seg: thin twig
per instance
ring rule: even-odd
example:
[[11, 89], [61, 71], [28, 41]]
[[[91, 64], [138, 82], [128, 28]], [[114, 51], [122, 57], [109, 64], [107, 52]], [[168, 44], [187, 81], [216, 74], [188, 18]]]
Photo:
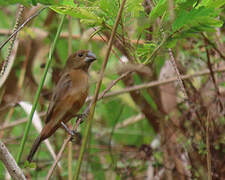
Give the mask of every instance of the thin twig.
[[95, 108], [99, 93], [106, 66], [108, 61], [109, 57], [112, 47], [114, 37], [116, 33], [117, 28], [119, 24], [119, 23], [122, 13], [126, 0], [123, 0], [122, 2], [118, 13], [116, 19], [109, 41], [107, 49], [105, 58], [102, 65], [99, 78], [97, 84], [96, 89], [93, 100], [92, 99], [91, 105], [90, 112], [88, 116], [87, 123], [84, 134], [84, 139], [83, 139], [81, 148], [78, 160], [77, 167], [76, 165], [74, 180], [77, 180], [79, 175], [81, 166], [83, 159], [83, 157], [87, 142], [91, 126], [91, 122], [92, 123], [95, 110]]
[[24, 29], [24, 26], [34, 18], [40, 14], [43, 10], [47, 8], [48, 7], [45, 7], [43, 8], [39, 11], [38, 11], [28, 18], [26, 19], [24, 23], [20, 25], [20, 27], [13, 32], [6, 41], [1, 44], [0, 46], [0, 50], [15, 36], [23, 27]]
[[0, 112], [1, 112], [9, 108], [16, 106], [17, 103], [15, 102], [11, 102], [9, 103], [8, 103], [0, 108]]
[[20, 120], [17, 120], [17, 121], [4, 125], [4, 123], [1, 127], [0, 125], [0, 131], [13, 127], [23, 123], [27, 122], [28, 118], [24, 118]]
[[[3, 126], [6, 126], [9, 122], [13, 115], [14, 111], [14, 107], [11, 107], [7, 114], [7, 116], [3, 124]], [[1, 131], [0, 134], [0, 139], [2, 139], [4, 135], [4, 131]]]
[[[219, 104], [220, 112], [222, 112], [224, 108], [223, 105], [221, 98], [220, 92], [218, 86], [216, 82], [216, 80], [213, 70], [211, 60], [209, 51], [208, 46], [208, 42], [204, 37], [205, 42], [205, 46], [207, 58], [207, 63], [208, 69], [209, 69], [213, 84], [214, 85], [218, 100]], [[204, 38], [203, 32], [202, 35]]]
[[161, 42], [153, 51], [149, 57], [145, 60], [143, 64], [147, 64], [151, 62], [151, 60], [155, 57], [158, 52], [168, 40], [170, 38], [175, 34], [179, 31], [177, 31], [172, 34], [168, 36], [166, 35], [165, 34]]
[[[106, 94], [105, 94], [104, 98], [119, 95], [133, 91], [134, 91], [147, 88], [154, 87], [166, 84], [177, 81], [177, 77], [173, 77], [165, 80], [156, 81], [147, 83], [144, 83], [140, 85], [136, 85], [131, 87], [125, 88], [121, 90], [110, 92]], [[199, 71], [198, 73], [187, 75], [182, 75], [179, 77], [183, 80], [189, 79], [195, 77], [211, 74], [210, 73], [208, 69], [207, 70]], [[217, 72], [217, 73], [221, 72], [225, 72], [225, 67], [220, 67], [222, 68], [214, 69], [213, 72]], [[90, 101], [93, 97], [90, 97], [89, 100]]]
[[[121, 75], [116, 79], [111, 82], [106, 89], [104, 89], [102, 93], [99, 95], [98, 100], [98, 101], [104, 98], [105, 94], [110, 90], [111, 90], [112, 87], [116, 85], [119, 81], [127, 76], [133, 72], [134, 71], [128, 71], [126, 72]], [[87, 102], [91, 101], [93, 98], [94, 97], [88, 97], [86, 101]]]
[[211, 165], [211, 154], [210, 147], [209, 132], [209, 125], [210, 127], [209, 120], [210, 119], [209, 116], [210, 116], [208, 111], [206, 126], [206, 140], [207, 156], [207, 167], [208, 171], [207, 176], [208, 174], [208, 180], [212, 180], [212, 174], [211, 170], [212, 172]]
[[185, 97], [185, 99], [188, 99], [188, 96], [182, 80], [181, 75], [177, 67], [175, 59], [171, 48], [169, 48], [170, 61], [168, 61], [172, 64], [171, 65], [176, 73], [177, 75], [177, 80], [180, 87]]
[[[10, 128], [15, 127], [13, 126], [17, 126], [28, 121], [28, 118], [21, 118], [23, 119], [16, 120], [13, 122], [6, 125], [2, 125], [2, 127], [0, 124], [0, 131]], [[45, 115], [47, 113], [43, 112], [40, 112], [42, 113], [39, 113], [40, 118], [41, 117]]]
[[136, 123], [145, 118], [145, 115], [142, 113], [139, 114], [131, 117], [130, 117], [124, 120], [120, 123], [117, 124], [115, 128], [117, 129], [126, 127], [132, 124]]
[[46, 180], [49, 180], [52, 175], [55, 168], [58, 162], [61, 158], [64, 150], [66, 146], [70, 140], [71, 139], [71, 135], [69, 135], [69, 137], [65, 140], [64, 141], [64, 142], [59, 152], [60, 153], [58, 153], [53, 165], [51, 167], [48, 173]]
[[3, 163], [7, 169], [11, 176], [14, 180], [26, 180], [26, 179], [22, 171], [17, 164], [15, 160], [8, 150], [4, 144], [0, 140], [0, 159]]
[[[105, 42], [107, 45], [107, 38], [100, 34], [100, 32], [97, 32], [97, 33], [104, 43]], [[119, 61], [122, 62], [121, 58], [119, 56], [116, 52], [116, 51], [112, 49], [113, 54], [114, 54]], [[99, 38], [94, 36], [93, 36], [94, 37], [90, 39]], [[93, 29], [96, 31], [98, 30], [94, 27]]]
[[[210, 72], [211, 77], [213, 82], [213, 84], [215, 88], [217, 95], [220, 96], [219, 88], [218, 88], [214, 74], [212, 68], [211, 60], [209, 59], [211, 59], [210, 56], [208, 48], [206, 47], [205, 46], [207, 57], [207, 65]], [[207, 46], [207, 44], [205, 45]]]
[[46, 180], [49, 180], [52, 175], [55, 168], [58, 162], [61, 158], [64, 150], [69, 141], [70, 141], [71, 137], [69, 134], [69, 137], [65, 140], [64, 141], [64, 142], [59, 152], [60, 153], [58, 153], [53, 165], [51, 167], [48, 173]]
[[[55, 160], [48, 173], [46, 180], [49, 180], [51, 177], [57, 164], [61, 158], [63, 154], [64, 150], [66, 146], [70, 141], [72, 137], [70, 134], [69, 134], [67, 138], [68, 139], [65, 139], [63, 144], [58, 154], [57, 155], [56, 159]], [[76, 133], [79, 126], [83, 120], [84, 119], [80, 118], [76, 121], [76, 123], [73, 129]]]
[[105, 89], [104, 90], [100, 95], [99, 94], [98, 100], [103, 99], [106, 93], [116, 84], [122, 79], [129, 75], [129, 73], [130, 75], [132, 71], [128, 71], [124, 73], [116, 79], [112, 81], [112, 83]]
[[[93, 36], [90, 40], [94, 41], [107, 42], [107, 37], [104, 36], [99, 34], [100, 35], [97, 35]], [[48, 32], [45, 31], [41, 29], [37, 28], [30, 28], [33, 33], [35, 33], [35, 35], [39, 35], [37, 34], [40, 33], [46, 36], [48, 35]], [[0, 35], [8, 35], [12, 33], [13, 33], [13, 31], [6, 29], [0, 29]], [[144, 44], [144, 41], [142, 40], [137, 40], [133, 39], [130, 41], [134, 44]], [[62, 34], [61, 32], [60, 38], [69, 38], [69, 33], [67, 32], [63, 32]], [[77, 40], [81, 39], [82, 37], [81, 35], [73, 34], [72, 37], [72, 39]]]
[[217, 48], [215, 44], [212, 42], [202, 33], [203, 38], [210, 44], [219, 55], [224, 61], [225, 59], [225, 55], [223, 55], [221, 51]]

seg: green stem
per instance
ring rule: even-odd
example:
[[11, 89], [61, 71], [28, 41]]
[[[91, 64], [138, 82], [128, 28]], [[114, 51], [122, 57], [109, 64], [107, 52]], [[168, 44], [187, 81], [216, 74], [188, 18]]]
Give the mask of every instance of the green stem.
[[97, 83], [94, 97], [91, 104], [90, 111], [88, 116], [87, 123], [85, 130], [80, 152], [77, 165], [75, 171], [74, 180], [77, 180], [79, 176], [80, 171], [83, 158], [87, 143], [92, 123], [95, 110], [95, 108], [98, 97], [104, 74], [105, 69], [107, 64], [112, 47], [113, 43], [113, 40], [116, 33], [117, 27], [118, 27], [121, 16], [126, 0], [123, 0], [120, 7], [115, 23], [113, 27], [111, 35], [109, 40], [107, 49], [106, 53], [102, 66], [100, 73], [99, 79]]
[[36, 93], [34, 101], [30, 115], [27, 123], [26, 126], [23, 138], [19, 148], [19, 152], [18, 152], [16, 160], [18, 164], [19, 162], [24, 149], [25, 143], [27, 139], [31, 124], [35, 110], [37, 106], [37, 105], [41, 90], [42, 90], [46, 76], [52, 60], [52, 56], [56, 45], [56, 43], [59, 37], [60, 33], [62, 29], [62, 26], [64, 21], [65, 15], [62, 16], [62, 17], [56, 33], [55, 38], [52, 45], [50, 49], [49, 55], [47, 61], [41, 81], [39, 85], [37, 93]]
[[74, 180], [77, 180], [79, 175], [82, 162], [84, 153], [85, 151], [88, 138], [91, 127], [91, 125], [95, 109], [95, 107], [96, 103], [94, 103], [93, 105], [92, 103], [89, 114], [87, 121], [87, 123], [84, 134], [84, 140], [83, 138], [81, 149], [79, 154], [78, 163], [77, 163], [75, 171]]

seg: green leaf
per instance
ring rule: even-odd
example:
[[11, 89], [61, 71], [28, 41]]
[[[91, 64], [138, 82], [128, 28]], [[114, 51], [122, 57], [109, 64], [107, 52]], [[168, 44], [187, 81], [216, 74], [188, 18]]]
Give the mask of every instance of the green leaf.
[[65, 14], [70, 15], [76, 18], [80, 18], [83, 21], [87, 23], [89, 23], [97, 25], [101, 25], [103, 20], [96, 15], [95, 16], [95, 11], [97, 11], [98, 7], [77, 7], [77, 5], [72, 5], [74, 6], [67, 5], [69, 6], [51, 6], [50, 8], [60, 14]]
[[206, 6], [207, 7], [214, 8], [218, 8], [222, 7], [225, 3], [225, 1], [223, 0], [202, 0], [201, 3], [196, 7]]
[[5, 6], [7, 5], [20, 3], [24, 5], [27, 5], [32, 3], [31, 0], [30, 1], [26, 0], [10, 0], [4, 1], [6, 0], [0, 0], [0, 5]]
[[140, 13], [140, 11], [144, 11], [144, 9], [142, 5], [143, 0], [130, 0], [128, 1], [127, 2], [126, 7], [124, 13], [124, 14], [127, 13], [125, 14], [130, 13], [131, 15], [131, 17], [138, 17]]
[[[6, 0], [8, 1], [4, 0], [0, 0], [0, 5], [4, 5], [17, 4], [19, 3], [25, 5], [34, 5], [32, 0]], [[35, 3], [39, 3], [45, 5], [53, 5], [58, 4], [58, 1], [56, 0], [36, 0]], [[62, 1], [64, 2], [66, 0]], [[61, 1], [60, 5], [62, 3]]]
[[[182, 28], [186, 28], [197, 27], [206, 26], [214, 28], [216, 27], [220, 27], [222, 24], [222, 22], [221, 21], [216, 19], [217, 14], [218, 16], [218, 11], [212, 8], [202, 7], [201, 7], [197, 9], [192, 9], [192, 10], [188, 12], [188, 11], [181, 9], [177, 15], [177, 17], [172, 25], [172, 28], [173, 32], [174, 32], [181, 29]], [[203, 29], [204, 31], [204, 28]]]
[[35, 169], [36, 167], [36, 163], [32, 162], [30, 163], [27, 161], [25, 161], [24, 166], [26, 168], [30, 168]]
[[176, 3], [178, 6], [179, 4], [179, 8], [186, 9], [193, 7], [194, 4], [198, 2], [198, 0], [177, 0]]
[[137, 57], [139, 58], [139, 62], [143, 62], [147, 59], [148, 55], [152, 53], [157, 46], [156, 44], [152, 43], [145, 43], [147, 44], [143, 44], [143, 45], [138, 47], [136, 53]]
[[177, 38], [169, 38], [165, 45], [166, 45], [167, 48], [174, 48], [177, 44]]
[[182, 9], [181, 9], [178, 15], [177, 14], [178, 18], [176, 18], [172, 26], [173, 31], [175, 31], [179, 29], [184, 26], [184, 25], [188, 23], [188, 21], [190, 21], [189, 17], [188, 16], [188, 12]]
[[96, 6], [97, 6], [101, 9], [104, 14], [104, 17], [108, 18], [112, 18], [114, 17], [115, 19], [118, 10], [119, 8], [119, 6], [118, 1], [117, 1], [101, 0], [96, 2]]
[[155, 21], [157, 17], [162, 16], [167, 9], [168, 8], [168, 4], [167, 0], [159, 0], [159, 1], [155, 7], [154, 7], [149, 15], [150, 20], [150, 24], [151, 24]]

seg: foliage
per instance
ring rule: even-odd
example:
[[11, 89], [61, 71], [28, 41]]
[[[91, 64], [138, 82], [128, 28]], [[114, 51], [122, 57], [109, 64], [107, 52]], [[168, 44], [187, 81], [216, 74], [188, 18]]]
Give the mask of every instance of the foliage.
[[[203, 77], [187, 78], [183, 83], [188, 96], [187, 100], [181, 91], [179, 81], [177, 88], [173, 83], [160, 85], [159, 81], [164, 81], [164, 75], [177, 79], [176, 73], [173, 72], [168, 60], [172, 58], [168, 51], [172, 50], [180, 74], [189, 74], [224, 66], [224, 46], [225, 36], [224, 23], [225, 19], [224, 12], [225, 0], [152, 0], [127, 0], [116, 34], [113, 49], [109, 60], [101, 89], [102, 91], [123, 73], [129, 70], [134, 71], [131, 75], [119, 81], [109, 92], [114, 92], [128, 88], [139, 87], [151, 82], [155, 87], [144, 88], [110, 97], [105, 96], [97, 105], [89, 143], [82, 169], [81, 178], [84, 174], [91, 179], [123, 179], [127, 177], [135, 179], [145, 179], [149, 168], [153, 168], [155, 176], [162, 172], [164, 177], [173, 176], [169, 179], [181, 179], [180, 169], [184, 168], [183, 174], [192, 179], [204, 179], [207, 174], [209, 155], [213, 153], [212, 164], [212, 176], [224, 178], [221, 157], [225, 156], [224, 147], [224, 100], [222, 95], [224, 87], [224, 78], [223, 73], [219, 74], [213, 73]], [[121, 1], [115, 0], [77, 0], [75, 5], [74, 0], [0, 0], [1, 12], [0, 30], [11, 29], [15, 20], [16, 4], [20, 3], [26, 6], [25, 18], [36, 5], [49, 6], [47, 10], [42, 13], [20, 32], [20, 43], [14, 66], [9, 78], [2, 91], [1, 107], [7, 107], [1, 114], [0, 128], [5, 122], [10, 123], [26, 116], [23, 109], [19, 106], [10, 111], [7, 105], [22, 100], [32, 103], [43, 72], [41, 68], [45, 63], [49, 47], [52, 43], [62, 14], [71, 16], [71, 27], [67, 18], [64, 23], [62, 35], [56, 45], [56, 49], [53, 55], [53, 62], [47, 74], [46, 80], [37, 107], [37, 112], [45, 112], [48, 106], [49, 97], [56, 83], [68, 56], [69, 38], [68, 32], [70, 27], [73, 37], [71, 46], [73, 52], [79, 49], [90, 49], [98, 56], [98, 61], [92, 65], [90, 72], [90, 97], [94, 94], [98, 73], [104, 58], [107, 41], [112, 31]], [[25, 173], [38, 179], [45, 178], [47, 173], [53, 162], [46, 148], [43, 144], [35, 158], [40, 160], [23, 169]], [[5, 129], [0, 133], [0, 137], [5, 141], [10, 151], [16, 157], [18, 145], [24, 132], [25, 125], [21, 124], [11, 129]], [[66, 136], [65, 130], [58, 130], [54, 136], [49, 139], [56, 152], [58, 152]], [[22, 157], [23, 166], [32, 143], [38, 134], [32, 126]], [[60, 174], [64, 180], [68, 177], [68, 170], [67, 148], [60, 162], [63, 168]], [[73, 143], [73, 152], [72, 169], [76, 168], [80, 144], [79, 140]], [[7, 53], [5, 46], [0, 52], [0, 59], [2, 62]], [[84, 134], [85, 122], [78, 127], [82, 139]], [[5, 174], [3, 166], [0, 162], [0, 179], [3, 179]], [[21, 77], [24, 81], [23, 86], [19, 88], [17, 83]], [[125, 55], [130, 64], [122, 63]], [[166, 164], [170, 164], [175, 168], [170, 171]], [[0, 35], [0, 43], [7, 38]], [[161, 143], [154, 148], [155, 141]], [[214, 74], [216, 83], [212, 81]], [[209, 144], [207, 144], [207, 136], [209, 136]], [[82, 112], [87, 106], [82, 107]], [[177, 160], [182, 160], [180, 165]], [[59, 176], [55, 172], [54, 177]], [[70, 122], [75, 123], [75, 119]]]

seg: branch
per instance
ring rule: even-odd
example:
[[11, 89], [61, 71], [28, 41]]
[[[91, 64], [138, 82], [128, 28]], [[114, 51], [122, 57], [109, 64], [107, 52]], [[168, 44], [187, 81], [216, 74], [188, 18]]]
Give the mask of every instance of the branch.
[[[115, 129], [116, 130], [121, 129], [119, 128], [123, 128], [136, 123], [140, 121], [145, 118], [145, 115], [143, 113], [139, 113], [141, 114], [135, 115], [124, 120], [120, 123], [116, 124]], [[106, 135], [111, 133], [111, 131], [107, 130], [106, 131], [102, 131], [98, 136], [97, 139], [101, 139], [103, 136], [107, 136]]]
[[188, 95], [184, 86], [184, 84], [182, 80], [181, 76], [176, 64], [175, 58], [173, 54], [173, 52], [171, 48], [167, 49], [169, 50], [170, 59], [169, 61], [172, 67], [176, 73], [177, 77], [177, 80], [180, 87], [184, 95], [185, 99], [188, 99]]
[[[127, 93], [129, 92], [138, 90], [148, 88], [162, 85], [177, 81], [177, 77], [173, 77], [165, 80], [149, 82], [150, 83], [143, 83], [143, 84], [130, 87], [122, 89], [122, 90], [115, 91], [105, 94], [104, 98], [108, 97], [112, 97], [113, 96], [122, 94]], [[207, 70], [199, 71], [198, 73], [187, 75], [182, 75], [179, 77], [183, 80], [189, 79], [195, 77], [211, 74], [210, 73], [208, 69]], [[223, 65], [223, 67], [216, 69], [215, 69], [212, 71], [217, 73], [219, 72], [223, 72], [225, 71], [225, 67]], [[94, 97], [92, 97], [88, 100], [90, 100]]]
[[[223, 105], [221, 98], [221, 96], [216, 80], [215, 76], [213, 72], [213, 68], [212, 66], [211, 59], [208, 47], [208, 40], [207, 42], [206, 38], [204, 38], [205, 42], [206, 55], [207, 59], [207, 63], [208, 69], [209, 69], [213, 84], [214, 85], [217, 96], [219, 103], [218, 101], [220, 108], [220, 112], [222, 112], [224, 108]], [[202, 32], [202, 36], [204, 37], [204, 35]]]
[[15, 160], [8, 150], [4, 144], [0, 140], [0, 159], [3, 163], [7, 169], [9, 173], [14, 180], [26, 180], [26, 179], [22, 171], [17, 164]]
[[112, 81], [112, 83], [105, 89], [104, 90], [100, 95], [98, 98], [98, 100], [99, 100], [103, 99], [106, 93], [116, 84], [118, 83], [116, 82], [118, 82], [122, 79], [129, 75], [129, 73], [130, 75], [132, 71], [129, 71], [124, 73], [116, 79]]
[[[30, 28], [33, 34], [34, 33], [36, 35], [40, 34], [39, 33], [45, 36], [48, 36], [48, 32], [45, 31], [39, 28]], [[94, 36], [89, 40], [104, 42], [108, 42], [106, 41], [108, 40], [106, 36], [105, 36], [96, 35]], [[13, 33], [13, 31], [6, 29], [0, 29], [0, 35], [11, 35], [9, 34]], [[143, 40], [139, 40], [133, 39], [130, 41], [134, 44], [144, 44], [144, 41]], [[60, 36], [60, 38], [66, 38], [66, 40], [70, 36], [68, 32], [62, 32]], [[72, 39], [77, 40], [81, 39], [83, 37], [80, 35], [72, 34]]]
[[[15, 126], [19, 125], [28, 121], [28, 118], [23, 118], [16, 120], [13, 122], [6, 125], [0, 125], [0, 131], [10, 128], [14, 127]], [[39, 115], [40, 117], [44, 117], [42, 116], [46, 115], [46, 112], [40, 112]]]
[[201, 34], [207, 43], [210, 44], [219, 55], [224, 61], [225, 59], [225, 55], [223, 55], [223, 53], [217, 48], [215, 44], [208, 39], [204, 34], [205, 33], [201, 33]]

